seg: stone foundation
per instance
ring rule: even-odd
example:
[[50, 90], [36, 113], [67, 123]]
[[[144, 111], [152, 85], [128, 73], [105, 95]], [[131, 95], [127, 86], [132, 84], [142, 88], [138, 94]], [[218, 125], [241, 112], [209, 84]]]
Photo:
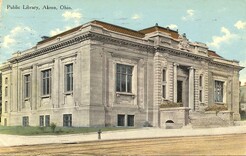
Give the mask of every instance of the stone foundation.
[[160, 108], [160, 127], [163, 128], [180, 128], [188, 124], [189, 122], [189, 112], [190, 108], [186, 107], [177, 107], [173, 108]]

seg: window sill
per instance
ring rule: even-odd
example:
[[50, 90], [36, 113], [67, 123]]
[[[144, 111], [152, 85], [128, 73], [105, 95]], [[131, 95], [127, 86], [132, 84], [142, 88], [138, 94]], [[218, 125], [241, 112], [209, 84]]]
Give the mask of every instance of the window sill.
[[162, 96], [162, 101], [165, 102], [169, 101], [168, 100], [167, 98], [163, 98]]
[[69, 92], [65, 92], [64, 95], [73, 95], [73, 91], [67, 91]]
[[50, 98], [52, 96], [48, 95], [42, 95], [41, 98]]
[[26, 98], [24, 98], [24, 101], [30, 101], [30, 97]]
[[131, 93], [123, 92], [116, 92], [116, 95], [117, 97], [122, 96], [132, 96], [132, 98], [135, 98], [135, 94]]
[[216, 105], [225, 105], [225, 103], [223, 102], [215, 102]]

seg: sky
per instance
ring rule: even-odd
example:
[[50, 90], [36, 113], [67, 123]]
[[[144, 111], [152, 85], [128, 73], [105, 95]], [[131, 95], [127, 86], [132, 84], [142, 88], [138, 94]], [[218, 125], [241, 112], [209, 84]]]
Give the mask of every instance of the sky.
[[[240, 65], [246, 67], [246, 0], [157, 0], [0, 0], [0, 64], [8, 60], [12, 53], [25, 50], [35, 46], [38, 41], [40, 41], [42, 36], [52, 36], [93, 20], [99, 20], [135, 30], [139, 30], [153, 26], [157, 23], [159, 26], [168, 27], [174, 30], [178, 30], [180, 34], [186, 33], [187, 38], [193, 42], [202, 42], [208, 45], [209, 49], [216, 51], [218, 54], [227, 59], [240, 61]], [[244, 84], [246, 81], [246, 68], [240, 72], [240, 81]], [[26, 9], [31, 7], [35, 9]], [[56, 8], [54, 9], [46, 9], [48, 8]]]

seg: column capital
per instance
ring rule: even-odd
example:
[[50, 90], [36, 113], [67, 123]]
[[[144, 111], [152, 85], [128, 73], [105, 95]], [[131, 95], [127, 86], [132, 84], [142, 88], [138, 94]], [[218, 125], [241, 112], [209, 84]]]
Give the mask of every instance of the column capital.
[[179, 64], [174, 62], [173, 65], [174, 66], [179, 66]]
[[189, 70], [194, 70], [194, 67], [190, 66], [192, 67], [188, 67]]

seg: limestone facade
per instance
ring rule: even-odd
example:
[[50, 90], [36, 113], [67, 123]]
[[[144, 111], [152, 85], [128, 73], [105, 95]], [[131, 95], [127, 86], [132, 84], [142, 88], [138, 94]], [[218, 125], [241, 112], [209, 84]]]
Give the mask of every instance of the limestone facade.
[[39, 42], [36, 46], [25, 51], [16, 53], [5, 63], [1, 66], [2, 76], [2, 90], [3, 96], [2, 103], [2, 125], [21, 125], [42, 126], [53, 122], [60, 126], [74, 126], [78, 127], [99, 126], [142, 126], [146, 121], [154, 126], [160, 126], [160, 106], [165, 100], [177, 103], [181, 103], [192, 111], [200, 111], [212, 104], [225, 105], [233, 114], [234, 120], [239, 120], [239, 72], [242, 68], [237, 61], [224, 59], [209, 49], [204, 43], [190, 42], [185, 35], [181, 35], [176, 31], [157, 26], [138, 31], [128, 29], [99, 21], [93, 21], [85, 24]]

